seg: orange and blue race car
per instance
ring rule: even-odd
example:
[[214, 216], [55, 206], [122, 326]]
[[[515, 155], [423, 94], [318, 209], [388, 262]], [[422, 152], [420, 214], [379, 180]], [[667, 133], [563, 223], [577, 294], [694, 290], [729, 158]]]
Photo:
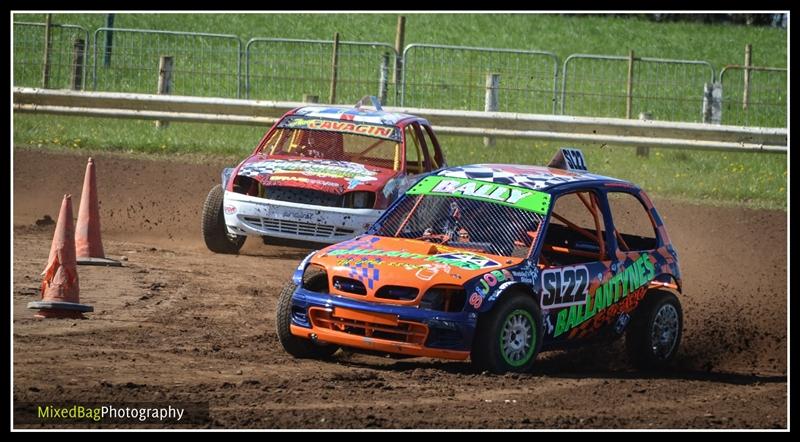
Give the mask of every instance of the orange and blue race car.
[[589, 173], [580, 150], [563, 148], [547, 167], [485, 164], [447, 168], [419, 180], [396, 201], [365, 234], [311, 253], [302, 261], [280, 295], [277, 313], [277, 331], [284, 350], [296, 357], [328, 358], [341, 347], [375, 353], [464, 360], [469, 358], [479, 369], [497, 372], [530, 370], [538, 352], [611, 339], [624, 335], [630, 361], [640, 369], [662, 369], [674, 358], [680, 343], [683, 321], [680, 302], [681, 278], [676, 254], [659, 214], [644, 191], [629, 182]]

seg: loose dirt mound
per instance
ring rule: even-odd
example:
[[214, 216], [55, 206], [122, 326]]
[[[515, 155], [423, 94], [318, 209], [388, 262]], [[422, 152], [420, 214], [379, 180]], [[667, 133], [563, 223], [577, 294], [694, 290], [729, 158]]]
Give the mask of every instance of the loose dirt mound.
[[655, 200], [680, 255], [684, 286], [685, 335], [675, 372], [654, 377], [629, 369], [620, 341], [601, 348], [543, 354], [533, 374], [497, 376], [473, 373], [467, 363], [413, 359], [402, 361], [348, 353], [331, 362], [293, 360], [280, 349], [274, 330], [275, 302], [281, 286], [308, 249], [264, 245], [250, 238], [239, 256], [214, 255], [205, 249], [199, 234], [200, 213], [206, 193], [219, 179], [221, 168], [232, 165], [134, 159], [122, 155], [96, 154], [104, 245], [108, 256], [128, 258], [124, 269], [79, 267], [82, 301], [96, 307], [86, 320], [35, 321], [24, 305], [37, 298], [54, 226], [43, 215], [56, 216], [63, 193], [73, 193], [76, 213], [87, 156], [16, 148], [14, 162], [14, 401], [207, 401], [211, 408], [210, 426], [284, 427], [487, 427], [510, 428], [575, 427], [786, 427], [786, 213], [709, 207]]

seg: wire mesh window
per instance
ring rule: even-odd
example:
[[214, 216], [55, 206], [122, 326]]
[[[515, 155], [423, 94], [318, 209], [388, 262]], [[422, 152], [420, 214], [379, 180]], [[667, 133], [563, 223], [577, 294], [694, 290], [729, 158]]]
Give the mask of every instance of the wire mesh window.
[[736, 68], [728, 67], [720, 74], [723, 92], [722, 123], [728, 125], [735, 125], [769, 127], [786, 127], [788, 111], [788, 70], [751, 70], [748, 85], [745, 89], [745, 72], [743, 68]]
[[404, 88], [402, 105], [407, 106], [442, 109], [485, 110], [487, 74], [499, 74], [499, 81], [497, 93], [498, 111], [550, 114], [554, 112], [555, 86], [557, 71], [557, 60], [554, 54], [486, 49], [412, 45], [405, 51], [403, 71]]
[[[333, 76], [333, 41], [252, 39], [246, 47], [247, 79], [247, 98], [262, 99], [301, 101], [304, 95], [316, 96], [323, 102], [329, 101]], [[338, 42], [335, 103], [354, 103], [367, 94], [378, 96], [383, 104], [394, 103], [394, 87], [392, 79], [395, 62], [395, 50], [388, 45], [348, 42]]]
[[276, 130], [267, 141], [262, 151], [274, 155], [296, 156], [314, 159], [321, 159], [341, 161], [348, 161], [393, 170], [400, 170], [401, 161], [401, 145], [399, 140], [373, 137], [332, 131], [305, 129], [295, 129], [284, 127]]
[[526, 257], [543, 217], [533, 212], [516, 208], [472, 199], [426, 195], [407, 196], [387, 215], [376, 229], [375, 234], [381, 236], [416, 239], [477, 252], [505, 256]]
[[[142, 93], [158, 93], [159, 63], [162, 56], [173, 58], [171, 93], [177, 95], [239, 98], [240, 64], [240, 42], [238, 37], [207, 34], [115, 29], [111, 30], [100, 28], [95, 33], [94, 63], [95, 87], [97, 91], [108, 91]], [[109, 32], [113, 32], [113, 45], [110, 53], [106, 53], [104, 44]]]

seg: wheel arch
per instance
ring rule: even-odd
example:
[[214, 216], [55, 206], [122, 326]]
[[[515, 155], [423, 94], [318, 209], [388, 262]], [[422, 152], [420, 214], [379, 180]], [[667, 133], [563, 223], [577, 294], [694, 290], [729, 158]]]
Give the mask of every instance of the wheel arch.
[[508, 281], [508, 282], [501, 284], [498, 289], [494, 291], [491, 295], [486, 298], [478, 310], [478, 314], [482, 314], [488, 312], [502, 299], [518, 294], [529, 296], [535, 301], [537, 305], [540, 305], [540, 298], [530, 285], [519, 281]]
[[648, 290], [653, 289], [662, 289], [675, 292], [676, 295], [683, 295], [681, 279], [668, 272], [662, 272], [655, 277], [648, 285]]

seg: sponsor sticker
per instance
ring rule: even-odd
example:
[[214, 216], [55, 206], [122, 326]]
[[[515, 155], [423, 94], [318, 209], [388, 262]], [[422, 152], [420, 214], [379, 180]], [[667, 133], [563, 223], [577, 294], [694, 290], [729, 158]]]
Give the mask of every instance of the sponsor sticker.
[[549, 194], [531, 189], [471, 179], [439, 176], [429, 176], [419, 182], [405, 193], [411, 195], [432, 195], [449, 196], [490, 202], [538, 213], [543, 215], [547, 213], [551, 198]]
[[339, 121], [315, 118], [289, 117], [282, 122], [281, 127], [296, 129], [326, 130], [335, 132], [348, 133], [392, 140], [399, 141], [400, 137], [398, 132], [395, 127], [372, 124], [356, 123], [348, 121]]

